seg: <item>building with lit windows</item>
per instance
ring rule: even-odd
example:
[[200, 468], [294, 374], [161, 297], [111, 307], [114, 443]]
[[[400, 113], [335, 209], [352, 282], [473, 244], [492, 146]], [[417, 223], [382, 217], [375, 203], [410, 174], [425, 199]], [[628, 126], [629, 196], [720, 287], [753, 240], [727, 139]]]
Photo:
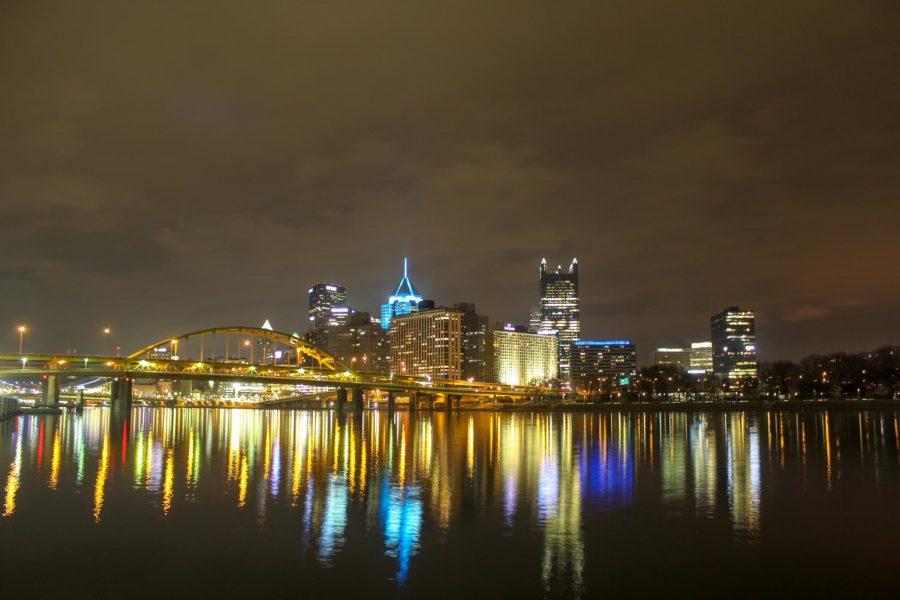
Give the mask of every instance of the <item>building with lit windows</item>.
[[381, 312], [381, 327], [386, 330], [390, 329], [391, 322], [394, 317], [411, 313], [419, 310], [419, 303], [423, 301], [423, 297], [419, 295], [410, 280], [408, 274], [408, 259], [404, 257], [403, 264], [403, 275], [393, 294], [388, 297], [388, 302], [382, 305]]
[[390, 369], [392, 374], [422, 376], [430, 376], [436, 379], [462, 379], [462, 324], [463, 312], [457, 309], [437, 308], [437, 309], [394, 315], [392, 319], [389, 332], [390, 340]]
[[622, 385], [628, 385], [637, 374], [636, 346], [629, 340], [580, 340], [571, 344], [571, 379], [584, 387], [595, 389], [603, 389], [604, 383], [611, 386]]
[[356, 371], [361, 371], [379, 373], [389, 373], [389, 345], [388, 332], [384, 331], [376, 320], [371, 319], [368, 312], [356, 312], [350, 316], [345, 324], [327, 329], [324, 347], [330, 353]]
[[477, 313], [474, 303], [455, 303], [454, 308], [462, 312], [461, 330], [462, 342], [462, 378], [480, 381], [491, 381], [492, 374], [491, 359], [492, 346], [490, 336], [491, 331], [488, 317]]
[[309, 300], [308, 305], [308, 330], [307, 337], [313, 343], [320, 345], [324, 343], [325, 333], [328, 328], [342, 325], [347, 322], [352, 311], [346, 304], [347, 296], [346, 288], [342, 285], [334, 283], [316, 283], [308, 289]]
[[566, 271], [560, 265], [554, 270], [549, 270], [546, 259], [542, 259], [540, 267], [540, 333], [555, 332], [558, 338], [559, 377], [565, 380], [570, 378], [571, 344], [580, 339], [580, 318], [578, 272], [578, 260], [574, 258]]
[[534, 307], [529, 310], [529, 328], [528, 326], [529, 333], [538, 333], [541, 329], [541, 313], [539, 308]]
[[690, 364], [689, 373], [696, 375], [705, 375], [713, 372], [713, 357], [712, 342], [706, 341], [691, 344]]
[[756, 379], [758, 375], [757, 355], [755, 335], [755, 316], [753, 311], [730, 306], [720, 313], [711, 317], [711, 338], [713, 362], [713, 372], [724, 379], [730, 385]]
[[684, 348], [667, 348], [663, 347], [655, 349], [654, 356], [654, 364], [662, 366], [677, 366], [687, 372], [690, 368], [691, 350]]
[[525, 327], [515, 327], [507, 325], [502, 328], [498, 327], [492, 332], [493, 348], [493, 381], [509, 385], [536, 385], [558, 378], [558, 341], [556, 336], [551, 334], [545, 335], [529, 333]]

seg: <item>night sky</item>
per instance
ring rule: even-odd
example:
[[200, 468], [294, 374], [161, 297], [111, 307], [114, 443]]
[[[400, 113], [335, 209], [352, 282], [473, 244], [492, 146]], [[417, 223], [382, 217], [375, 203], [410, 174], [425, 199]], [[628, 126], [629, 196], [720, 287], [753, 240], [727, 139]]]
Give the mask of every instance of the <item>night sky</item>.
[[325, 279], [347, 284], [352, 307], [374, 312], [400, 277], [403, 255], [410, 255], [412, 279], [425, 296], [445, 305], [470, 300], [494, 320], [526, 322], [529, 308], [537, 304], [539, 260], [566, 264], [575, 255], [580, 262], [583, 337], [632, 337], [644, 362], [652, 348], [708, 338], [710, 315], [731, 304], [756, 309], [761, 359], [799, 357], [811, 352], [856, 351], [900, 340], [900, 3], [895, 0], [756, 2], [722, 0], [549, 2], [130, 2], [6, 0], [0, 4], [0, 286], [0, 351], [16, 351], [15, 324], [28, 323], [27, 351], [102, 350], [100, 329], [109, 324], [124, 351], [168, 335], [215, 325], [271, 323], [288, 332], [304, 327], [307, 285]]

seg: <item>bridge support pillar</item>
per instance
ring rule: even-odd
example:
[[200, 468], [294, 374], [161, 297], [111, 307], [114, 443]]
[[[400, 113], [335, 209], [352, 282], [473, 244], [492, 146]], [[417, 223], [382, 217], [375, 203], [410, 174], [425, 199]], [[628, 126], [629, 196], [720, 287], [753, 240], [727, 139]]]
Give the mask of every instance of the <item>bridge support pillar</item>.
[[337, 390], [336, 409], [340, 414], [344, 409], [344, 404], [346, 403], [348, 394], [347, 389], [342, 387]]
[[83, 411], [85, 405], [84, 394], [84, 389], [79, 387], [77, 396], [76, 409], [78, 412]]
[[427, 398], [428, 406], [428, 410], [433, 412], [434, 409], [435, 397], [436, 396], [430, 395]]
[[395, 395], [393, 391], [387, 391], [387, 401], [388, 411], [392, 413], [395, 408]]
[[110, 406], [115, 409], [126, 409], [131, 407], [133, 386], [133, 380], [129, 377], [124, 377], [120, 378], [114, 378], [111, 383]]
[[364, 407], [364, 399], [363, 390], [360, 386], [356, 386], [352, 388], [352, 396], [353, 410], [359, 412], [363, 411]]
[[445, 411], [450, 412], [452, 409], [452, 405], [453, 401], [455, 395], [447, 393], [449, 394], [445, 394], [444, 399], [445, 397], [444, 407]]
[[60, 383], [60, 379], [58, 375], [47, 375], [42, 381], [42, 404], [46, 406], [58, 406], [59, 402]]
[[409, 411], [413, 412], [417, 410], [417, 404], [420, 398], [418, 392], [414, 391], [410, 393], [408, 407]]

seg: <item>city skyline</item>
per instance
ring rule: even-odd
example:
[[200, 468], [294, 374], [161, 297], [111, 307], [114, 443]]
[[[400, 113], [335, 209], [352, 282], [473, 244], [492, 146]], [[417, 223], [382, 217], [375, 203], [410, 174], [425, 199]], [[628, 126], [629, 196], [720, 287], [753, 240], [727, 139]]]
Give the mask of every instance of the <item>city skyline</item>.
[[[648, 336], [632, 335], [625, 331], [617, 335], [604, 332], [595, 334], [581, 332], [580, 339], [627, 337], [632, 338], [638, 350], [637, 357], [638, 365], [651, 365], [656, 363], [656, 353], [662, 347], [668, 344], [690, 347], [693, 340], [706, 339], [710, 337], [709, 324], [710, 315], [699, 318], [700, 324], [692, 324], [692, 330], [701, 332], [694, 335], [674, 333], [664, 336]], [[258, 321], [277, 321], [282, 330], [300, 331], [309, 332], [312, 325], [308, 303], [314, 287], [321, 286], [339, 286], [343, 299], [343, 303], [349, 306], [356, 302], [350, 298], [352, 285], [336, 278], [321, 277], [307, 287], [298, 284], [300, 304], [296, 316], [293, 320], [270, 319], [262, 313], [248, 322], [252, 324]], [[120, 327], [111, 327], [107, 324], [99, 328], [98, 332], [90, 331], [86, 338], [88, 346], [97, 346], [97, 354], [111, 353], [110, 348], [128, 349], [127, 341], [123, 344], [122, 339], [129, 340], [129, 335], [120, 335]], [[35, 328], [34, 321], [19, 319], [10, 328], [10, 344], [18, 343], [22, 337], [21, 327], [26, 327], [28, 332], [29, 351], [42, 350], [31, 346]], [[520, 315], [518, 319], [510, 319], [504, 314], [497, 315], [487, 314], [491, 321], [513, 323], [527, 327], [530, 319], [530, 307], [516, 312]], [[761, 361], [769, 361], [785, 359], [797, 359], [801, 356], [774, 356], [767, 352], [764, 344], [758, 344], [757, 353]], [[866, 351], [868, 348], [856, 349], [839, 348], [835, 349], [812, 349], [804, 355], [821, 354], [837, 351]], [[385, 305], [382, 303], [370, 308], [365, 304], [358, 309], [380, 317]], [[449, 301], [422, 297], [427, 301], [433, 302], [440, 307], [450, 307], [459, 302], [455, 300]], [[410, 281], [407, 264], [408, 258], [403, 258], [404, 270], [399, 286], [402, 286]], [[532, 307], [532, 299], [514, 302], [520, 307], [527, 306]], [[67, 350], [83, 350], [84, 346], [67, 346]], [[542, 256], [540, 265], [542, 270], [547, 266], [546, 258]], [[875, 343], [881, 345], [892, 344], [892, 340]], [[572, 264], [582, 268], [577, 259], [573, 258]], [[384, 298], [390, 297], [395, 292], [389, 291], [384, 294]], [[419, 294], [418, 288], [411, 288], [413, 294]], [[97, 339], [92, 341], [90, 335], [96, 335]], [[586, 299], [579, 298], [582, 305]], [[712, 312], [719, 313], [721, 307]], [[757, 314], [757, 329], [759, 326], [759, 319]], [[588, 322], [593, 321], [588, 314]], [[463, 293], [461, 297], [470, 298]], [[396, 285], [387, 289], [393, 290]], [[703, 323], [707, 326], [704, 332]]]
[[247, 28], [228, 25], [244, 9], [222, 1], [205, 10], [158, 11], [137, 5], [101, 5], [88, 1], [46, 12], [33, 3], [8, 2], [0, 31], [5, 54], [0, 76], [11, 92], [0, 97], [0, 227], [6, 247], [0, 259], [0, 340], [14, 349], [16, 324], [27, 323], [26, 344], [33, 349], [104, 348], [99, 329], [109, 325], [122, 348], [205, 324], [261, 322], [265, 317], [287, 328], [299, 328], [305, 285], [333, 279], [349, 285], [353, 306], [376, 314], [404, 256], [411, 256], [415, 285], [443, 303], [474, 302], [484, 314], [523, 324], [534, 304], [534, 264], [542, 256], [580, 258], [583, 337], [633, 339], [643, 351], [705, 339], [708, 316], [736, 303], [756, 311], [761, 359], [796, 358], [812, 352], [859, 351], [899, 341], [900, 278], [892, 276], [898, 246], [895, 228], [900, 90], [896, 61], [897, 3], [862, 6], [799, 2], [755, 10], [696, 0], [671, 8], [630, 4], [613, 13], [599, 5], [547, 13], [532, 6], [459, 9], [424, 4], [390, 11], [374, 6], [315, 8], [287, 5], [253, 14]]

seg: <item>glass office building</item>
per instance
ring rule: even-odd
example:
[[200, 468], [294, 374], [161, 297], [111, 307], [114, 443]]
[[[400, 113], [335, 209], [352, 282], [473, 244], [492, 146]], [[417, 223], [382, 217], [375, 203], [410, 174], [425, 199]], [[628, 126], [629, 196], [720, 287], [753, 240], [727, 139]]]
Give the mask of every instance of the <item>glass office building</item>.
[[580, 339], [580, 315], [577, 259], [573, 259], [567, 271], [560, 266], [553, 270], [548, 269], [546, 258], [542, 260], [540, 266], [540, 334], [555, 332], [558, 339], [558, 369], [560, 379], [567, 380], [571, 375], [570, 367], [572, 343]]

